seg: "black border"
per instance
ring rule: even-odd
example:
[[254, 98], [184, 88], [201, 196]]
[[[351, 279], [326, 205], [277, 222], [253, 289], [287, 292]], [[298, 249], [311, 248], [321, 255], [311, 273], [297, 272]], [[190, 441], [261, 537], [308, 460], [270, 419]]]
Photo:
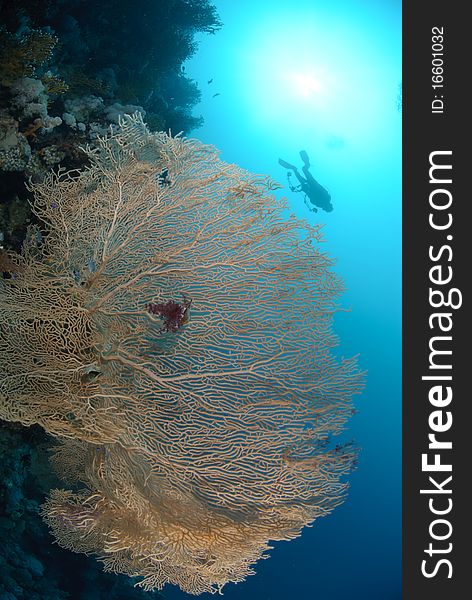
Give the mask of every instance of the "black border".
[[[468, 342], [472, 335], [472, 329], [468, 312], [469, 296], [466, 287], [471, 276], [472, 210], [472, 166], [469, 162], [472, 127], [470, 112], [472, 108], [471, 60], [472, 56], [472, 24], [467, 18], [468, 3], [456, 0], [420, 2], [403, 3], [403, 599], [408, 600], [464, 599], [472, 596], [469, 580], [472, 576], [470, 537], [472, 533], [470, 513], [472, 506], [472, 471], [470, 464], [472, 433], [472, 421], [470, 417], [471, 393], [467, 375], [472, 373], [472, 345]], [[445, 242], [445, 232], [433, 231], [428, 222], [430, 185], [428, 172], [430, 153], [439, 150], [452, 150], [452, 184], [449, 188], [453, 195], [452, 213], [453, 223], [451, 228], [453, 256], [450, 264], [453, 270], [453, 286], [463, 291], [462, 307], [453, 311], [452, 348], [452, 377], [453, 399], [450, 406], [453, 417], [452, 429], [444, 437], [452, 440], [453, 449], [443, 453], [443, 459], [451, 458], [453, 467], [452, 493], [453, 507], [449, 516], [453, 529], [450, 541], [453, 545], [451, 553], [443, 556], [452, 561], [452, 578], [447, 579], [448, 569], [443, 565], [435, 577], [428, 579], [421, 574], [421, 564], [430, 540], [428, 529], [434, 517], [428, 507], [428, 496], [420, 494], [420, 489], [428, 487], [428, 474], [421, 471], [421, 454], [427, 451], [429, 427], [428, 416], [433, 408], [427, 399], [431, 382], [422, 381], [421, 376], [428, 374], [429, 354], [428, 342], [432, 334], [427, 320], [432, 310], [428, 300], [430, 283], [429, 270], [432, 265], [427, 253], [430, 245], [438, 247]], [[434, 92], [432, 88], [432, 27], [444, 27], [444, 114], [432, 114], [431, 108]]]

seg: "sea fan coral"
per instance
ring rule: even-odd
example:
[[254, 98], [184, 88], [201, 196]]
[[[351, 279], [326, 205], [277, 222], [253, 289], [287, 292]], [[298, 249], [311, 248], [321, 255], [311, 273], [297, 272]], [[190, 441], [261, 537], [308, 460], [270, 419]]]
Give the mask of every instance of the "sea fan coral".
[[168, 581], [193, 594], [218, 591], [228, 582], [242, 581], [273, 541], [298, 537], [302, 528], [340, 503], [347, 485], [339, 479], [350, 470], [356, 454], [350, 446], [329, 447], [330, 436], [340, 431], [351, 413], [351, 397], [361, 389], [362, 377], [353, 360], [338, 360], [333, 354], [332, 318], [342, 286], [331, 270], [331, 260], [318, 248], [319, 229], [284, 214], [285, 204], [273, 197], [274, 182], [221, 161], [213, 148], [194, 140], [149, 133], [140, 115], [124, 118], [94, 150], [88, 149], [91, 166], [81, 173], [60, 173], [32, 186], [35, 197], [33, 210], [45, 225], [43, 236], [31, 229], [21, 256], [8, 256], [11, 277], [0, 281], [0, 358], [3, 377], [0, 382], [0, 417], [26, 424], [38, 423], [63, 442], [53, 460], [65, 480], [82, 483], [82, 491], [53, 490], [43, 512], [59, 544], [72, 550], [96, 554], [108, 570], [141, 576], [144, 589], [162, 588]]

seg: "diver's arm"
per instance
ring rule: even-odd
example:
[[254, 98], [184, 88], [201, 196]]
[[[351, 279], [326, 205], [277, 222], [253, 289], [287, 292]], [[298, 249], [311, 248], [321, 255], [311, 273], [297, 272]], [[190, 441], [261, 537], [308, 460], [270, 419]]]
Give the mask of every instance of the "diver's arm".
[[310, 211], [313, 212], [317, 213], [318, 211], [318, 209], [314, 206], [312, 205], [311, 207], [307, 201], [307, 197], [305, 195], [304, 202], [305, 204]]

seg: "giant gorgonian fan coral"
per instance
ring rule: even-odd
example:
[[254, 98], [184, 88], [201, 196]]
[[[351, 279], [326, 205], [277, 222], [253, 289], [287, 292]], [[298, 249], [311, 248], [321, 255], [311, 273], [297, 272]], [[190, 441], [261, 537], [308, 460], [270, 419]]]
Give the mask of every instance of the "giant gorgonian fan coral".
[[35, 197], [33, 208], [45, 230], [30, 230], [21, 255], [3, 256], [2, 265], [11, 275], [0, 281], [0, 417], [28, 425], [37, 423], [60, 441], [52, 460], [72, 490], [54, 490], [42, 510], [60, 546], [96, 555], [108, 570], [139, 576], [144, 589], [162, 588], [168, 581], [193, 594], [219, 591], [227, 582], [243, 581], [273, 541], [296, 538], [303, 527], [331, 511], [343, 498], [346, 485], [341, 480], [356, 458], [351, 446], [331, 446], [331, 436], [341, 430], [351, 412], [350, 401], [363, 382], [354, 360], [338, 360], [333, 354], [332, 319], [341, 287], [327, 256], [319, 248], [319, 229], [284, 214], [284, 204], [270, 193], [277, 185], [220, 160], [214, 149], [194, 140], [149, 133], [139, 116], [128, 117], [95, 149], [89, 149], [90, 167], [85, 172], [52, 174], [43, 182], [32, 185]]

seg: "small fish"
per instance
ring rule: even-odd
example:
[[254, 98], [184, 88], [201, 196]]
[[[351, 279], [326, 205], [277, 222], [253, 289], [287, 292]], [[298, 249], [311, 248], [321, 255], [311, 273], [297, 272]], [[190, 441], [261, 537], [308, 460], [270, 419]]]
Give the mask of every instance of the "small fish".
[[220, 93], [215, 93], [212, 97], [214, 98], [221, 95]]
[[206, 82], [208, 83], [206, 84], [211, 84], [213, 82], [213, 78], [212, 78]]

